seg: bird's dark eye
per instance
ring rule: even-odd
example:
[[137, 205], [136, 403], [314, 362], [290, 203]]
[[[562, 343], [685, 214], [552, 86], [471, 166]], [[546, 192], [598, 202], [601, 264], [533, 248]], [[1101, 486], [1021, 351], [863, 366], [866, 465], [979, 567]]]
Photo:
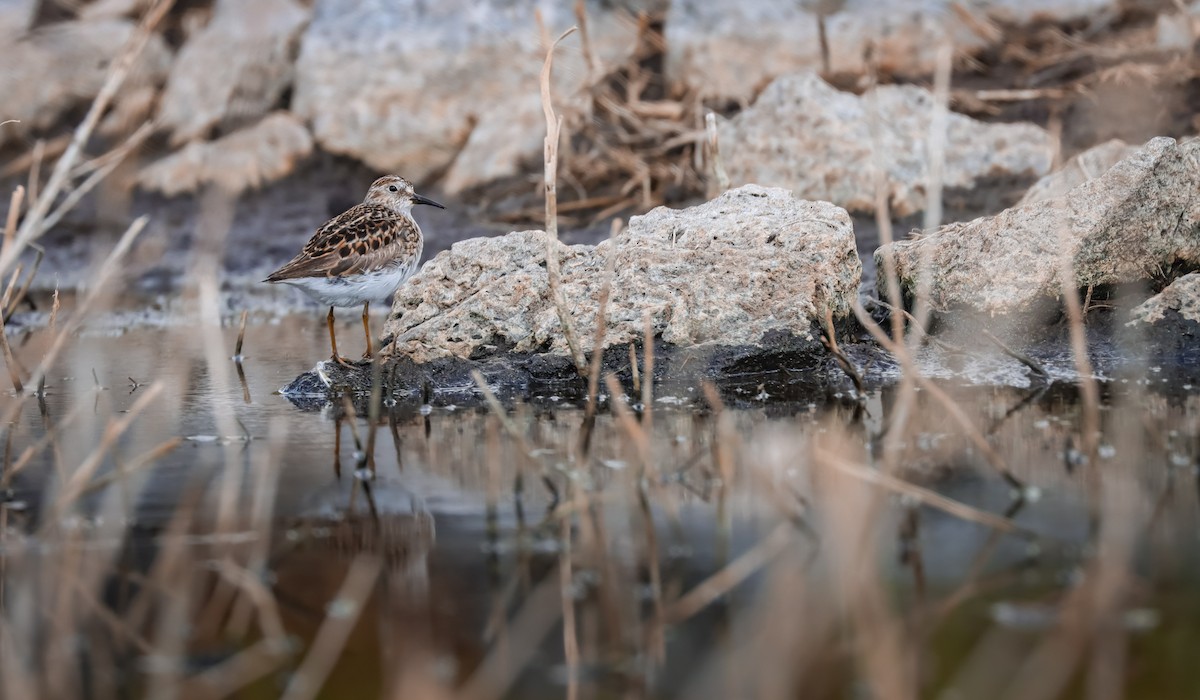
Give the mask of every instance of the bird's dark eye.
[[389, 191], [394, 193], [398, 191], [398, 190], [397, 186], [393, 185], [388, 187]]

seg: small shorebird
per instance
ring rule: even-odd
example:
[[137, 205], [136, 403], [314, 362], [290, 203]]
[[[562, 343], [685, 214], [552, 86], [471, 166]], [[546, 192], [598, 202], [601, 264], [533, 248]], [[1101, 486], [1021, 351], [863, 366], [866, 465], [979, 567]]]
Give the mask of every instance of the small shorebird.
[[383, 301], [416, 271], [423, 249], [422, 232], [410, 213], [413, 205], [424, 204], [444, 209], [443, 205], [415, 193], [412, 183], [400, 177], [388, 175], [380, 178], [372, 184], [363, 202], [323, 224], [295, 258], [270, 275], [265, 281], [271, 283], [284, 283], [297, 287], [329, 308], [327, 323], [332, 349], [332, 359], [345, 366], [349, 362], [338, 354], [334, 326], [334, 307], [351, 307], [363, 304], [362, 318], [366, 339], [365, 360], [373, 356], [368, 312], [370, 301]]

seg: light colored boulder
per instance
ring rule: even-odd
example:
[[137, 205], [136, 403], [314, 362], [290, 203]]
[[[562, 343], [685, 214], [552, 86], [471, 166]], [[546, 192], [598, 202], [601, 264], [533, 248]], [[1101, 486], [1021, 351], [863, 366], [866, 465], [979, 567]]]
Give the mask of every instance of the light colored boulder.
[[869, 44], [882, 70], [916, 76], [932, 72], [938, 45], [948, 37], [958, 52], [979, 49], [1001, 39], [988, 22], [988, 14], [1016, 23], [1039, 19], [1059, 21], [1117, 8], [1118, 0], [976, 0], [968, 3], [951, 0], [844, 0], [673, 0], [666, 21], [669, 76], [700, 91], [703, 95], [748, 100], [771, 79], [795, 72], [823, 68], [815, 9], [824, 9], [832, 71], [866, 74], [865, 54]]
[[[1064, 255], [1073, 270], [1075, 287], [1129, 283], [1152, 278], [1177, 264], [1200, 267], [1200, 139], [1180, 144], [1171, 138], [1156, 138], [1100, 176], [1078, 186], [1061, 196], [1014, 207], [994, 216], [943, 226], [935, 232], [892, 244], [901, 281], [909, 295], [915, 290], [922, 261], [930, 267], [932, 308], [941, 312], [963, 307], [996, 315], [1030, 310], [1038, 303], [1060, 297]], [[875, 253], [878, 264], [887, 250], [886, 246]]]
[[1130, 324], [1155, 323], [1167, 318], [1168, 312], [1176, 312], [1184, 320], [1200, 323], [1200, 272], [1195, 272], [1179, 277], [1161, 292], [1133, 309], [1130, 316]]
[[[874, 211], [876, 168], [884, 169], [891, 208], [895, 215], [906, 216], [924, 208], [927, 196], [930, 126], [935, 104], [930, 91], [914, 86], [882, 86], [861, 96], [837, 90], [812, 73], [798, 73], [775, 80], [753, 105], [719, 127], [721, 157], [732, 184], [754, 183], [789, 188], [803, 198], [827, 200], [853, 211]], [[1048, 173], [1054, 154], [1053, 140], [1045, 130], [1033, 124], [988, 124], [951, 112], [947, 119], [943, 184], [949, 188], [971, 188], [978, 179], [999, 176], [1026, 176], [1032, 179]]]
[[[124, 20], [104, 20], [91, 22], [65, 22], [48, 26], [25, 35], [5, 48], [3, 61], [0, 65], [0, 95], [4, 96], [0, 109], [0, 121], [14, 119], [20, 122], [0, 128], [0, 145], [9, 139], [52, 126], [66, 111], [95, 97], [106, 79], [110, 64], [120, 52], [134, 30], [134, 24]], [[115, 109], [120, 109], [124, 94], [140, 95], [140, 87], [160, 84], [165, 77], [170, 63], [170, 53], [162, 39], [155, 34], [141, 53], [115, 102]]]
[[0, 38], [9, 41], [23, 33], [28, 29], [36, 8], [36, 0], [0, 0]]
[[231, 193], [252, 189], [290, 174], [300, 160], [308, 156], [314, 147], [311, 135], [295, 115], [278, 110], [252, 126], [234, 132], [212, 142], [194, 142], [142, 169], [138, 175], [138, 182], [142, 187], [171, 195], [194, 191], [207, 184], [214, 184]]
[[1034, 184], [1019, 201], [1019, 205], [1050, 199], [1064, 195], [1077, 186], [1103, 174], [1117, 163], [1135, 153], [1139, 149], [1118, 139], [1112, 139], [1080, 153], [1068, 160], [1060, 169], [1043, 177]]
[[176, 145], [207, 137], [215, 127], [252, 124], [273, 109], [292, 80], [294, 54], [300, 33], [308, 22], [311, 11], [294, 0], [218, 0], [210, 23], [185, 42], [172, 69], [161, 101], [159, 117], [163, 126], [171, 132], [171, 142]]
[[[314, 19], [304, 35], [297, 68], [294, 110], [311, 123], [316, 140], [325, 150], [358, 158], [379, 171], [396, 172], [418, 182], [444, 172], [444, 189], [451, 193], [502, 176], [515, 174], [523, 161], [540, 158], [545, 130], [539, 99], [539, 77], [545, 52], [534, 13], [540, 12], [547, 31], [553, 35], [576, 23], [572, 3], [544, 0], [519, 4], [501, 0], [447, 0], [437, 3], [401, 3], [388, 0], [316, 0]], [[602, 65], [629, 55], [636, 41], [635, 23], [626, 11], [589, 4], [589, 35], [594, 55]], [[561, 44], [555, 60], [555, 98], [560, 114], [567, 108], [580, 108], [583, 89], [603, 71], [589, 71], [582, 57], [578, 33]]]
[[[770, 333], [789, 333], [815, 342], [814, 325], [823, 321], [827, 308], [838, 318], [846, 316], [857, 293], [861, 272], [850, 218], [844, 210], [829, 203], [805, 201], [784, 190], [750, 185], [734, 190], [704, 204], [679, 211], [663, 207], [633, 218], [619, 238], [592, 246], [557, 244], [562, 256], [562, 290], [571, 310], [572, 322], [585, 352], [591, 352], [606, 259], [614, 245], [617, 258], [606, 322], [606, 347], [642, 339], [644, 313], [650, 313], [656, 335], [676, 346], [756, 346]], [[519, 352], [569, 353], [549, 287], [545, 264], [546, 234], [536, 230], [464, 241], [437, 255], [397, 293], [385, 334], [394, 338], [384, 352], [420, 363], [444, 357], [465, 358], [489, 353], [489, 346]]]

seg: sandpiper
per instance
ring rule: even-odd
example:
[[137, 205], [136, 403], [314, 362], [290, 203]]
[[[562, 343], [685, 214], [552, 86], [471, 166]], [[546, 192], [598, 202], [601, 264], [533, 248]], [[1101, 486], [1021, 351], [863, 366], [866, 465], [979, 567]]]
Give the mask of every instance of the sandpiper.
[[323, 224], [296, 257], [269, 276], [265, 282], [291, 284], [328, 307], [327, 321], [333, 359], [344, 366], [349, 362], [338, 353], [334, 325], [334, 307], [363, 306], [362, 318], [366, 340], [365, 360], [372, 357], [372, 346], [368, 312], [370, 301], [383, 301], [416, 271], [423, 249], [422, 232], [410, 213], [415, 204], [425, 204], [444, 209], [443, 205], [415, 193], [413, 185], [403, 178], [390, 175], [379, 178], [372, 184], [363, 202]]

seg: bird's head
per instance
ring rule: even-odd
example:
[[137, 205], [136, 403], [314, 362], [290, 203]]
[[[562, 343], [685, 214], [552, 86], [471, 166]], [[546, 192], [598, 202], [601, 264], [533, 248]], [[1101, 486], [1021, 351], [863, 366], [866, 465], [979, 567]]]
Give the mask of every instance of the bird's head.
[[373, 183], [364, 199], [364, 203], [384, 206], [404, 214], [409, 214], [413, 206], [419, 204], [425, 204], [445, 209], [443, 205], [416, 193], [411, 182], [399, 176], [389, 175], [378, 179]]

